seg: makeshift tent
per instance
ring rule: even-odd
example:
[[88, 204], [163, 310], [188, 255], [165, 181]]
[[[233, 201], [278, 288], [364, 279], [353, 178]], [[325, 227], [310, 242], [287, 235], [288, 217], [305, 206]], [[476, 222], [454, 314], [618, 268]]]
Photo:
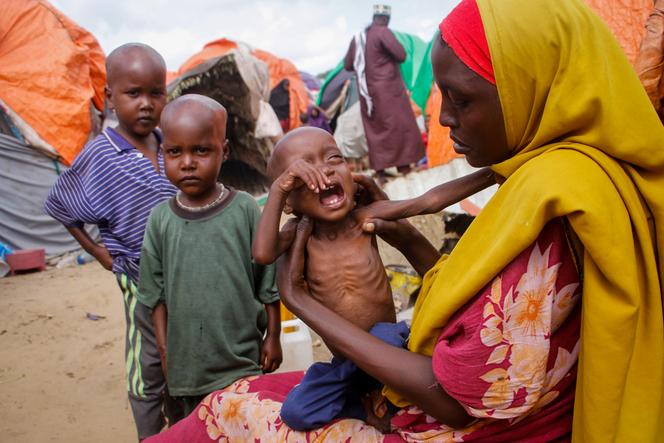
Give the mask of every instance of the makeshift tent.
[[91, 106], [98, 111], [103, 110], [105, 77], [104, 54], [95, 38], [45, 1], [3, 0], [0, 23], [0, 103], [29, 144], [70, 164], [83, 146], [93, 130]]
[[300, 126], [300, 114], [306, 112], [310, 99], [303, 81], [296, 67], [289, 61], [259, 49], [252, 49], [247, 45], [223, 38], [207, 43], [202, 50], [189, 58], [177, 71], [180, 76], [204, 61], [221, 56], [236, 48], [241, 47], [266, 64], [269, 72], [270, 91], [274, 88], [284, 79], [289, 79], [290, 105], [290, 129]]
[[228, 111], [227, 136], [230, 147], [230, 158], [224, 163], [220, 174], [225, 184], [256, 194], [264, 192], [269, 183], [266, 174], [266, 161], [273, 146], [273, 137], [281, 135], [281, 128], [274, 112], [268, 104], [270, 81], [267, 66], [242, 47], [238, 46], [223, 55], [210, 58], [198, 63], [181, 75], [167, 87], [170, 100], [187, 93], [197, 93], [211, 97], [223, 104]]
[[646, 34], [642, 42], [639, 53], [635, 62], [635, 67], [653, 105], [660, 115], [660, 119], [664, 122], [664, 0], [655, 0], [654, 8], [651, 13], [646, 22]]
[[654, 4], [654, 0], [584, 0], [605, 22], [614, 34], [624, 51], [630, 63], [634, 64], [639, 53], [639, 49], [645, 33], [645, 23], [648, 16], [653, 9]]
[[[43, 212], [43, 202], [59, 175], [65, 171], [67, 167], [13, 137], [0, 133], [0, 188], [3, 196], [0, 208], [0, 242], [7, 244], [17, 250], [21, 249], [44, 248], [47, 258], [81, 248], [78, 244], [61, 224]], [[97, 235], [97, 229], [89, 230], [94, 239]]]
[[104, 55], [95, 38], [45, 1], [3, 0], [0, 21], [0, 187], [2, 191], [2, 204], [0, 208], [0, 241], [16, 249], [44, 248], [48, 257], [77, 249], [78, 245], [61, 224], [43, 213], [43, 205], [48, 192], [58, 176], [75, 157], [88, 139], [96, 133], [100, 124], [99, 111], [103, 109], [105, 76]]
[[309, 92], [313, 93], [317, 93], [320, 89], [321, 85], [321, 81], [313, 75], [303, 71], [299, 71], [300, 76]]

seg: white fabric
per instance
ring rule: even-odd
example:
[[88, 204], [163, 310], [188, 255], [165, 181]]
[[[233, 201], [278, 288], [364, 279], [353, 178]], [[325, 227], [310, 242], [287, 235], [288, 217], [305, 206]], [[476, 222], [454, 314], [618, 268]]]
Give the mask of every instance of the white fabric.
[[368, 154], [368, 146], [362, 121], [359, 100], [345, 112], [338, 117], [336, 129], [334, 135], [335, 142], [341, 151], [343, 156], [347, 158], [361, 158]]
[[255, 133], [255, 138], [270, 138], [284, 135], [283, 131], [277, 116], [272, 107], [265, 100], [260, 100], [259, 104], [260, 108], [258, 118], [256, 122]]
[[365, 57], [366, 41], [366, 32], [363, 31], [354, 36], [355, 46], [355, 55], [353, 65], [353, 67], [356, 73], [358, 81], [360, 95], [364, 98], [367, 106], [367, 115], [371, 118], [373, 105], [372, 100], [369, 94], [365, 71], [366, 65]]

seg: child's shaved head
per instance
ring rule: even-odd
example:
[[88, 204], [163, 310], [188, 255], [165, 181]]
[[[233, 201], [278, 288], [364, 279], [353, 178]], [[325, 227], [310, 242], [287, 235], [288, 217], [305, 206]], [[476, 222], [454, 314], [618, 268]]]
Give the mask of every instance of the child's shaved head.
[[149, 46], [141, 43], [127, 43], [113, 50], [106, 59], [107, 84], [112, 85], [118, 76], [123, 74], [125, 69], [132, 64], [136, 62], [148, 63], [152, 66], [163, 70], [165, 79], [166, 67], [164, 59], [156, 50]]
[[172, 121], [185, 117], [198, 120], [199, 124], [209, 123], [215, 131], [221, 131], [219, 134], [222, 140], [225, 139], [225, 131], [227, 119], [227, 111], [219, 102], [209, 97], [197, 94], [187, 94], [177, 98], [171, 102], [165, 107], [161, 117], [161, 123], [162, 129], [166, 131]]

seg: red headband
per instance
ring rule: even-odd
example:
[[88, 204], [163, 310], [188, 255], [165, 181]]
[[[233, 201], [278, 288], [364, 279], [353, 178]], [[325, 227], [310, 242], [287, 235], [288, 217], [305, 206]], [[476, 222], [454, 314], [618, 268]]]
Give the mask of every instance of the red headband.
[[484, 28], [476, 0], [462, 0], [460, 4], [439, 24], [442, 39], [447, 43], [460, 60], [476, 73], [494, 85], [496, 83], [489, 50]]

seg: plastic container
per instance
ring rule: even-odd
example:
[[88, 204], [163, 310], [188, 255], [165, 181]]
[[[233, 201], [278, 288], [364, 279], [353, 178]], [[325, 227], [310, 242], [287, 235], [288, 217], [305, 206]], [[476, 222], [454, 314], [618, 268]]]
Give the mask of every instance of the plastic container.
[[94, 261], [95, 259], [92, 255], [87, 252], [84, 252], [79, 254], [76, 257], [76, 262], [79, 266], [80, 265]]
[[18, 250], [5, 256], [5, 260], [11, 269], [11, 274], [14, 274], [19, 271], [36, 270], [42, 271], [45, 270], [45, 249], [27, 249], [25, 250]]
[[90, 262], [95, 260], [93, 256], [86, 252], [75, 255], [71, 254], [67, 255], [62, 258], [57, 262], [56, 267], [58, 269], [80, 265]]
[[313, 362], [313, 355], [311, 334], [308, 327], [299, 319], [294, 319], [281, 322], [282, 329], [280, 339], [283, 356], [283, 361], [280, 367], [276, 372], [285, 372], [301, 370], [306, 370]]

